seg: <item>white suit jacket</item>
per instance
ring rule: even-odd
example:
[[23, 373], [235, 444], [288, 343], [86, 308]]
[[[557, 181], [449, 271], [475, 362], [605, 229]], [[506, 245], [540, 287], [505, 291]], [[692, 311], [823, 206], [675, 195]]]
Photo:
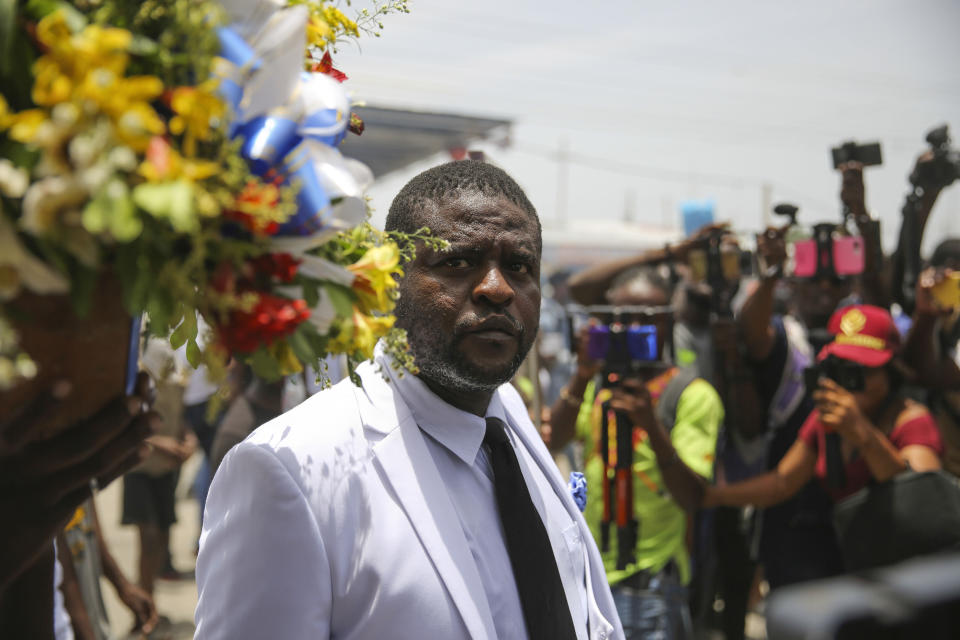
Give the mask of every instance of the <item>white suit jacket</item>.
[[[372, 363], [360, 366], [362, 389], [345, 380], [261, 427], [225, 457], [210, 487], [196, 572], [199, 591], [196, 639], [263, 639], [496, 639], [492, 617], [478, 572], [456, 512], [422, 434], [403, 401]], [[518, 438], [528, 449], [579, 526], [581, 543], [568, 551], [584, 555], [587, 564], [588, 620], [591, 640], [623, 637], [597, 547], [556, 466], [526, 415], [521, 399], [514, 389], [506, 384], [497, 391], [510, 416], [522, 416]], [[557, 562], [561, 570], [574, 563]]]

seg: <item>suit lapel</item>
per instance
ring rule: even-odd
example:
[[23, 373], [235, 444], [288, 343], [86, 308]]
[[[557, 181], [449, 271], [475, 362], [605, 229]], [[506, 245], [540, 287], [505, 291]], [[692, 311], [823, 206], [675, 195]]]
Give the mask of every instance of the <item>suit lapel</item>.
[[452, 598], [472, 638], [476, 640], [496, 637], [488, 602], [474, 561], [455, 510], [419, 428], [411, 417], [407, 416], [374, 447], [375, 456], [387, 480], [395, 492], [412, 525]]

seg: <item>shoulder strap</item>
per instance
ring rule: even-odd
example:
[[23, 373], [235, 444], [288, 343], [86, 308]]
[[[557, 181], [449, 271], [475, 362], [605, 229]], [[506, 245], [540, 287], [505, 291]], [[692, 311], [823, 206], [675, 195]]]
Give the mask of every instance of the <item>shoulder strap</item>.
[[660, 395], [656, 410], [657, 418], [669, 434], [675, 424], [676, 412], [682, 393], [693, 381], [699, 377], [695, 367], [683, 367], [669, 382]]

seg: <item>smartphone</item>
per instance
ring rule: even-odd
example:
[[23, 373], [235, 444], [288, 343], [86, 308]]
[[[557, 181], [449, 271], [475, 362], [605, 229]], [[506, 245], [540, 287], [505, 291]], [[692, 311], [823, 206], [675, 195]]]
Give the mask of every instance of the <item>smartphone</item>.
[[733, 246], [721, 248], [720, 256], [721, 260], [721, 268], [723, 279], [727, 282], [731, 283], [738, 282], [741, 277], [741, 257], [739, 249]]
[[788, 275], [800, 278], [811, 278], [815, 276], [817, 272], [818, 262], [818, 250], [816, 241], [813, 239], [809, 239], [790, 243], [787, 248], [789, 258], [790, 256]]
[[839, 276], [851, 276], [863, 273], [865, 262], [864, 242], [861, 236], [842, 236], [833, 238], [832, 252], [834, 271]]
[[944, 279], [933, 287], [931, 292], [934, 298], [941, 307], [945, 309], [950, 309], [960, 307], [960, 271], [949, 272]]
[[708, 271], [708, 260], [707, 251], [700, 249], [695, 249], [688, 252], [688, 262], [691, 273], [691, 279], [697, 282], [701, 282], [706, 280]]

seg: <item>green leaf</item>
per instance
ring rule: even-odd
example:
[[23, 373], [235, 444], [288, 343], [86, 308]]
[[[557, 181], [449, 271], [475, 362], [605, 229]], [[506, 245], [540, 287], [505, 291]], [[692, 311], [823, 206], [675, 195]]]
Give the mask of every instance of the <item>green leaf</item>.
[[195, 196], [193, 184], [186, 180], [176, 181], [156, 184], [146, 183], [141, 184], [133, 189], [133, 200], [135, 204], [157, 218], [165, 218], [169, 220], [176, 231], [186, 233], [196, 231], [199, 227], [199, 220], [195, 208]]
[[193, 311], [188, 309], [184, 315], [182, 321], [172, 333], [170, 337], [171, 346], [176, 350], [189, 341], [194, 342], [198, 333], [198, 329], [196, 315]]
[[255, 375], [267, 381], [276, 381], [281, 377], [278, 364], [274, 358], [270, 355], [264, 347], [260, 347], [253, 355], [250, 359], [250, 364]]
[[98, 278], [98, 273], [94, 270], [86, 267], [79, 263], [74, 261], [69, 271], [70, 275], [71, 283], [70, 293], [74, 309], [78, 317], [84, 317], [89, 313], [92, 302], [92, 297]]
[[0, 71], [4, 74], [9, 73], [11, 67], [13, 47], [18, 20], [17, 19], [17, 4], [16, 0], [0, 0]]
[[[191, 339], [187, 341], [186, 354], [187, 359], [191, 366], [195, 369], [202, 363], [202, 353], [195, 339]], [[187, 315], [192, 315], [188, 313]]]
[[[289, 336], [288, 342], [295, 355], [302, 363], [314, 365], [319, 357], [314, 351], [309, 340], [303, 331], [299, 329]], [[309, 323], [303, 323], [301, 326], [302, 327]]]
[[159, 46], [156, 41], [146, 36], [139, 34], [134, 34], [128, 51], [133, 55], [144, 56], [154, 55], [159, 50]]
[[352, 291], [346, 287], [332, 283], [325, 283], [324, 285], [333, 306], [338, 315], [350, 318], [353, 312], [354, 297]]
[[319, 303], [319, 283], [310, 279], [300, 278], [300, 283], [302, 286], [303, 296], [308, 308], [313, 308]]
[[83, 29], [88, 23], [86, 16], [74, 7], [71, 3], [58, 0], [29, 0], [26, 4], [25, 8], [27, 13], [37, 21], [48, 15], [58, 10], [62, 12], [65, 19], [70, 30], [75, 33]]
[[143, 228], [143, 224], [136, 211], [127, 185], [122, 180], [114, 179], [98, 191], [83, 210], [81, 221], [84, 226], [90, 233], [97, 234], [108, 231], [113, 238], [122, 243], [130, 242], [139, 236]]
[[146, 306], [146, 311], [150, 317], [152, 322], [158, 327], [158, 333], [165, 333], [169, 330], [171, 318], [173, 315], [176, 303], [168, 290], [150, 284], [150, 296]]

